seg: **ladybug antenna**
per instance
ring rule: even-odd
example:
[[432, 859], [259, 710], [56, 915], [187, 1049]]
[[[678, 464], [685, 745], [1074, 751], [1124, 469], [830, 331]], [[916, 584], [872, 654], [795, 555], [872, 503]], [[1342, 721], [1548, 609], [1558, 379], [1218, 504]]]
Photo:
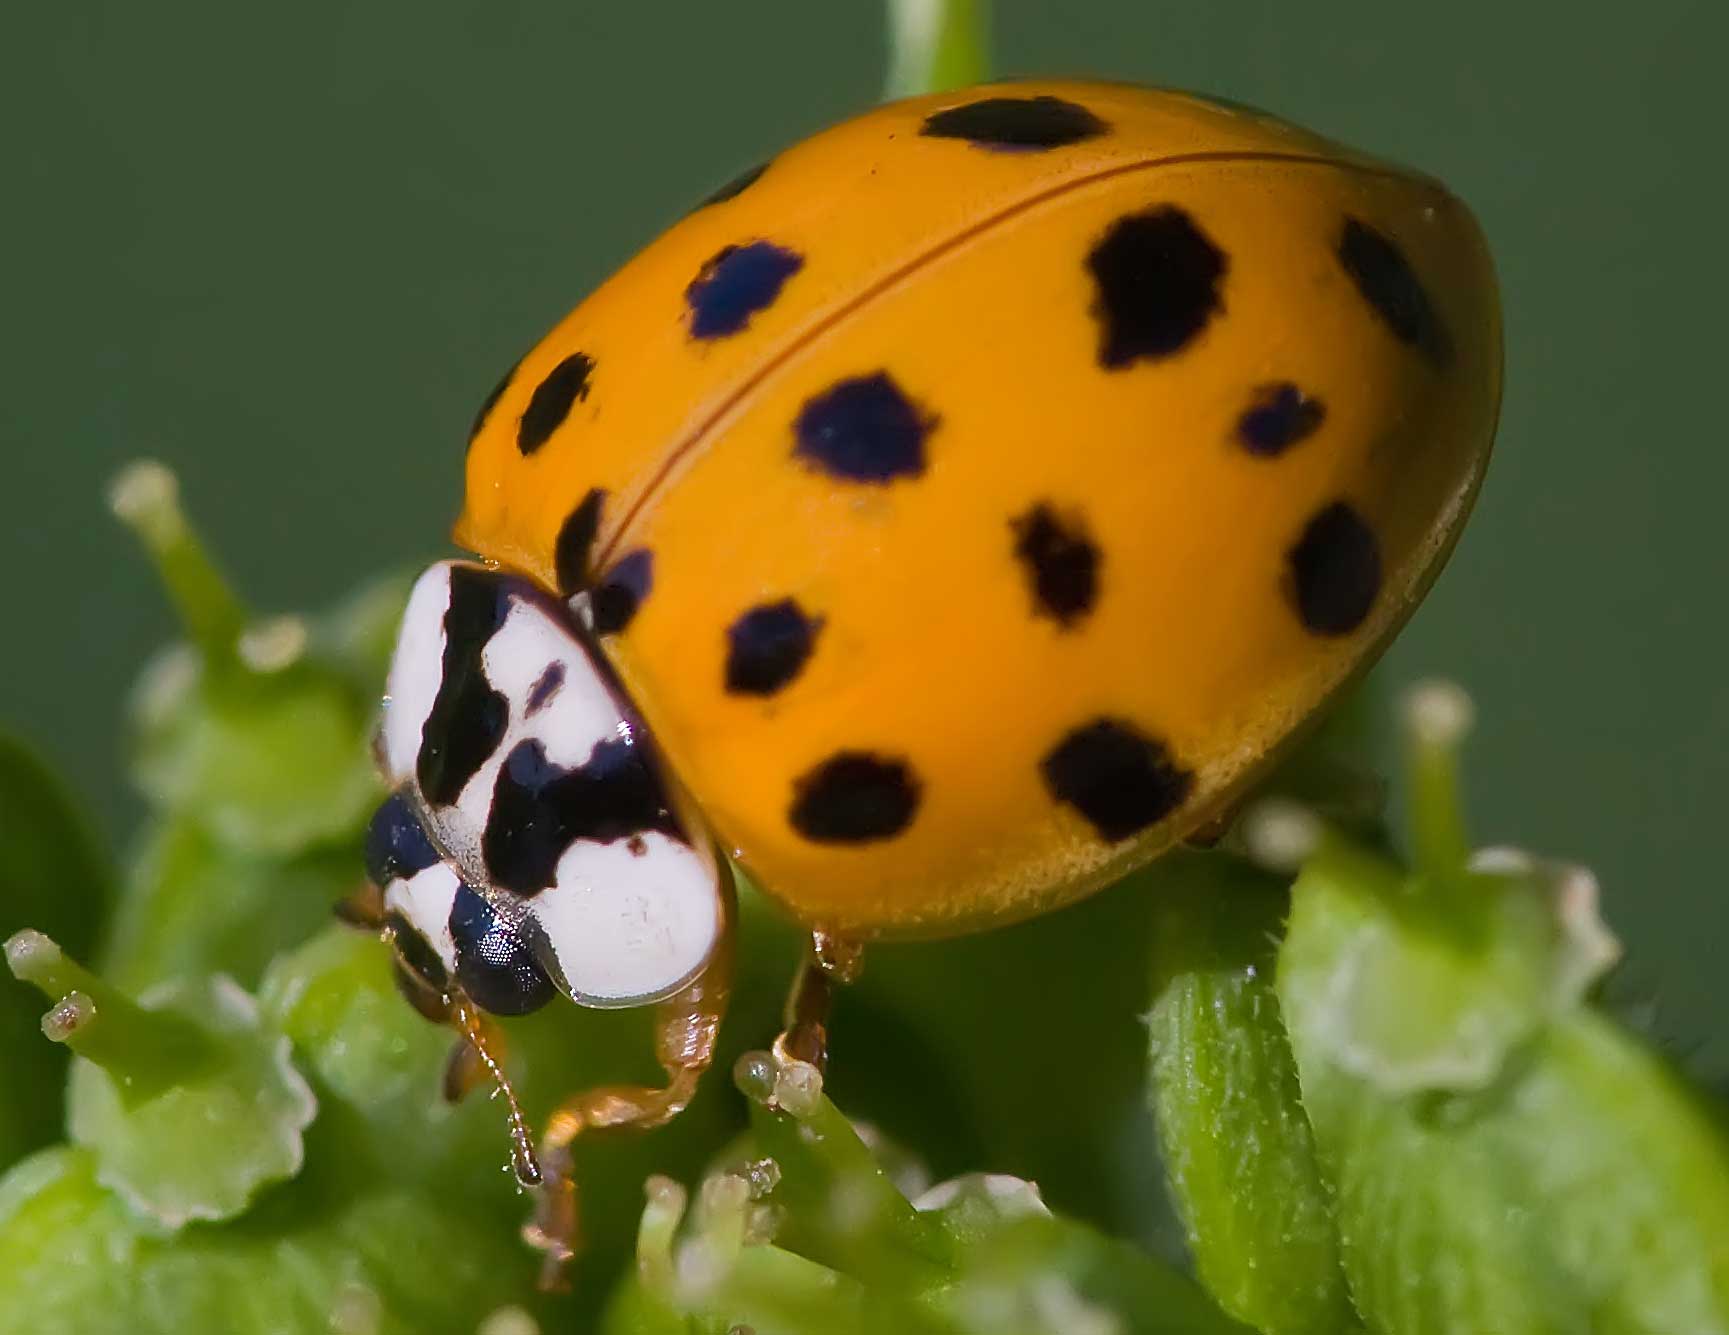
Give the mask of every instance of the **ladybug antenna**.
[[452, 1014], [460, 1031], [490, 1075], [507, 1102], [513, 1170], [520, 1184], [526, 1187], [537, 1187], [543, 1182], [543, 1176], [525, 1120], [511, 1084], [492, 1049], [484, 1021], [467, 998], [458, 993], [451, 996]]

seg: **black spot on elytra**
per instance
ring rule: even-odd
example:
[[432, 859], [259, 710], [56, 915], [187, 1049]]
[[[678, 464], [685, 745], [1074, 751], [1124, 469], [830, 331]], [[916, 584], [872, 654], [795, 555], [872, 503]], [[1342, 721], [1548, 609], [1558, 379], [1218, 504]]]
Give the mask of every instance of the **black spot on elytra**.
[[516, 444], [522, 455], [529, 456], [539, 449], [564, 422], [575, 402], [588, 399], [595, 363], [592, 358], [579, 351], [566, 357], [536, 387], [519, 421]]
[[909, 766], [903, 760], [844, 750], [827, 759], [796, 780], [789, 820], [794, 829], [808, 840], [820, 843], [864, 843], [890, 838], [904, 831], [911, 823], [919, 806], [920, 786]]
[[747, 169], [706, 197], [696, 206], [697, 210], [725, 202], [737, 197], [756, 182], [771, 165], [766, 161]]
[[553, 884], [559, 860], [574, 839], [610, 842], [654, 829], [682, 840], [659, 780], [634, 740], [606, 738], [597, 743], [585, 763], [569, 769], [550, 761], [540, 740], [526, 739], [512, 748], [499, 773], [482, 842], [483, 857], [493, 885], [523, 895], [533, 895]]
[[486, 644], [503, 623], [509, 604], [500, 578], [481, 570], [455, 565], [449, 574], [449, 602], [443, 621], [446, 638], [439, 689], [423, 727], [415, 774], [423, 796], [434, 805], [450, 805], [499, 744], [508, 724], [508, 702], [486, 679], [481, 657]]
[[367, 876], [373, 884], [383, 890], [392, 880], [407, 879], [439, 862], [440, 858], [420, 821], [400, 791], [385, 799], [371, 818], [364, 840], [364, 864]]
[[625, 629], [634, 617], [652, 587], [653, 575], [652, 553], [646, 549], [638, 549], [625, 555], [602, 577], [591, 593], [591, 608], [594, 630], [601, 634], [617, 633]]
[[465, 883], [459, 885], [448, 920], [456, 956], [456, 980], [470, 999], [483, 1010], [501, 1016], [525, 1015], [542, 1007], [559, 994], [527, 943], [508, 927], [483, 897]]
[[804, 260], [799, 254], [764, 240], [726, 247], [709, 259], [686, 289], [685, 296], [690, 316], [691, 337], [705, 341], [732, 335], [744, 330], [754, 315], [773, 304], [786, 282], [803, 267]]
[[556, 539], [554, 553], [556, 581], [560, 592], [567, 597], [584, 587], [588, 580], [591, 551], [598, 532], [603, 504], [606, 494], [601, 488], [591, 488], [563, 522]]
[[565, 681], [566, 669], [564, 662], [555, 660], [549, 663], [531, 688], [527, 698], [524, 712], [525, 716], [532, 716], [547, 704], [557, 693]]
[[1274, 457], [1313, 434], [1320, 427], [1326, 411], [1321, 401], [1306, 394], [1295, 384], [1282, 382], [1263, 385], [1255, 390], [1249, 406], [1238, 419], [1236, 434], [1238, 442], [1251, 454], [1263, 457]]
[[1309, 522], [1288, 555], [1289, 593], [1304, 627], [1319, 635], [1344, 635], [1354, 630], [1369, 616], [1381, 584], [1381, 560], [1376, 536], [1356, 511], [1343, 502], [1335, 502], [1321, 509]]
[[937, 423], [908, 398], [885, 370], [840, 381], [804, 403], [795, 425], [795, 456], [829, 475], [850, 481], [886, 483], [897, 478], [918, 476], [926, 466], [925, 441]]
[[1071, 519], [1065, 522], [1046, 502], [1040, 502], [1010, 523], [1014, 536], [1014, 554], [1026, 568], [1036, 611], [1056, 621], [1063, 629], [1070, 629], [1092, 610], [1097, 597], [1100, 553], [1079, 523]]
[[471, 445], [484, 427], [492, 412], [510, 385], [520, 365], [520, 360], [508, 370], [489, 393], [476, 414], [469, 433], [469, 441]]
[[1056, 799], [1073, 807], [1109, 842], [1123, 840], [1158, 822], [1180, 807], [1193, 787], [1194, 774], [1176, 763], [1165, 745], [1124, 721], [1102, 717], [1072, 731], [1041, 760], [1041, 773], [1048, 789]]
[[1096, 283], [1096, 298], [1092, 309], [1102, 328], [1098, 360], [1108, 370], [1124, 369], [1138, 359], [1154, 360], [1173, 355], [1198, 336], [1222, 306], [1219, 288], [1228, 266], [1227, 258], [1198, 227], [1188, 213], [1172, 204], [1117, 218], [1087, 256], [1086, 264]]
[[1104, 134], [1109, 127], [1085, 107], [1047, 95], [1028, 98], [997, 97], [981, 100], [937, 112], [925, 120], [920, 132], [923, 136], [960, 139], [979, 147], [1003, 150], [1043, 150], [1070, 145]]
[[725, 667], [725, 688], [730, 693], [768, 696], [780, 691], [797, 676], [813, 652], [815, 638], [822, 625], [821, 619], [807, 615], [792, 598], [751, 608], [736, 619], [727, 630], [728, 652]]
[[1438, 366], [1450, 361], [1452, 353], [1451, 340], [1422, 285], [1402, 251], [1390, 238], [1358, 219], [1347, 217], [1338, 244], [1337, 257], [1359, 291], [1398, 339], [1420, 351]]
[[412, 979], [424, 984], [435, 991], [442, 992], [448, 984], [448, 973], [433, 947], [401, 912], [393, 911], [384, 918], [399, 964], [410, 973]]

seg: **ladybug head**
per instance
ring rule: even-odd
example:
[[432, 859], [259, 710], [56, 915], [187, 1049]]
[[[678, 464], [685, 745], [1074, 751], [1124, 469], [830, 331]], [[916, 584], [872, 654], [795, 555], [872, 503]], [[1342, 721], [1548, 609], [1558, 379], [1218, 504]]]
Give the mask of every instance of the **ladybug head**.
[[368, 840], [369, 873], [383, 892], [405, 967], [435, 988], [455, 982], [482, 1008], [506, 1015], [534, 1009], [560, 991], [586, 1006], [630, 1006], [669, 996], [702, 969], [719, 937], [724, 917], [720, 861], [672, 784], [590, 632], [586, 594], [565, 603], [520, 577], [468, 563], [442, 561], [423, 574], [408, 601], [389, 678], [376, 751], [393, 792], [377, 813]]

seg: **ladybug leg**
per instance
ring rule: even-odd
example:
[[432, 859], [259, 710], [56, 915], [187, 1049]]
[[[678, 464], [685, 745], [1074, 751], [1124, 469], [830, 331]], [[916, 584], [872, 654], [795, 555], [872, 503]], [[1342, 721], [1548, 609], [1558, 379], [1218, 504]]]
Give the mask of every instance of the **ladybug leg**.
[[577, 1187], [573, 1173], [572, 1143], [585, 1132], [618, 1127], [647, 1130], [670, 1121], [686, 1107], [711, 1063], [732, 980], [732, 937], [730, 919], [717, 950], [702, 973], [681, 991], [657, 1006], [655, 1054], [668, 1075], [665, 1086], [625, 1085], [600, 1086], [574, 1094], [552, 1113], [541, 1141], [540, 1156], [543, 1184], [535, 1216], [524, 1230], [525, 1239], [545, 1255], [539, 1286], [546, 1292], [567, 1287], [563, 1272], [577, 1249], [580, 1233]]
[[382, 891], [370, 881], [366, 881], [333, 906], [333, 915], [347, 926], [368, 931], [379, 931], [384, 923], [385, 911]]
[[803, 1061], [826, 1071], [828, 1052], [827, 1028], [836, 988], [856, 980], [862, 965], [862, 944], [813, 929], [808, 950], [790, 990], [783, 1019], [784, 1028], [773, 1044], [774, 1057], [783, 1066], [792, 1061]]
[[[474, 1021], [481, 1040], [478, 1044], [464, 1032], [448, 1053], [441, 1081], [442, 1097], [451, 1104], [459, 1103], [468, 1095], [492, 1079], [500, 1078], [494, 1068], [501, 1068], [507, 1048], [506, 1041], [501, 1029], [477, 1014]], [[455, 1016], [452, 1012], [449, 1022], [456, 1026]]]

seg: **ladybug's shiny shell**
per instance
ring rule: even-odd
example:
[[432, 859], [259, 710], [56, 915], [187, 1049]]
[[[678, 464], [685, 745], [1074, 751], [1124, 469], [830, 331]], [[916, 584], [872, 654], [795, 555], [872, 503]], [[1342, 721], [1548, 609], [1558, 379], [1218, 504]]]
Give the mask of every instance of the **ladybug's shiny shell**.
[[1009, 83], [892, 104], [806, 141], [719, 192], [622, 269], [516, 366], [483, 410], [469, 453], [460, 543], [567, 596], [586, 592], [602, 648], [672, 772], [747, 874], [806, 922], [856, 935], [937, 934], [1030, 914], [1093, 889], [1218, 815], [1291, 734], [1384, 645], [1426, 589], [1463, 524], [1489, 452], [1499, 397], [1500, 328], [1490, 259], [1469, 212], [1440, 185], [1253, 112], [1177, 94], [1087, 83]]

